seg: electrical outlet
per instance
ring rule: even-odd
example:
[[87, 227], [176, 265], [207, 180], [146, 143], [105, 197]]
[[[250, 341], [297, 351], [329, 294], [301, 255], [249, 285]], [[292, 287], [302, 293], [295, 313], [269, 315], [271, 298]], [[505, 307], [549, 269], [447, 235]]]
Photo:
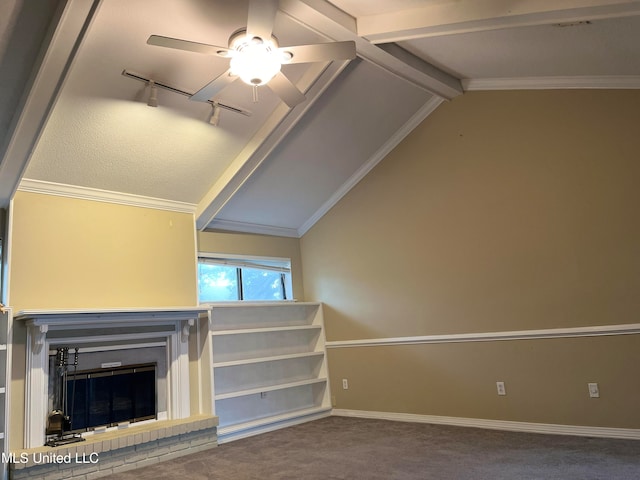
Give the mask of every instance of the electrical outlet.
[[348, 381], [345, 377], [343, 380], [342, 378], [342, 387], [345, 391], [346, 390], [349, 388]]
[[498, 395], [502, 396], [506, 395], [505, 383], [501, 381], [497, 381], [499, 382], [496, 382], [497, 391]]
[[588, 383], [588, 389], [590, 398], [599, 398], [599, 388], [598, 383]]

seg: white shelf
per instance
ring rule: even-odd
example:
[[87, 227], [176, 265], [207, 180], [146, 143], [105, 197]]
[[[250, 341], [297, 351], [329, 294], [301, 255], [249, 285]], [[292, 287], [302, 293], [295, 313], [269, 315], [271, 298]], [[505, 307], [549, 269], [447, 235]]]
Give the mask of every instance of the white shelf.
[[215, 400], [225, 400], [240, 397], [258, 394], [265, 392], [288, 389], [308, 385], [327, 382], [327, 378], [313, 378], [315, 379], [310, 379], [274, 385], [259, 387], [238, 391], [215, 395]]
[[0, 351], [6, 351], [7, 349], [7, 345], [5, 344], [0, 344]]
[[[210, 330], [212, 342], [212, 377], [214, 410], [220, 421], [218, 434], [221, 441], [244, 437], [321, 417], [331, 410], [322, 310], [322, 305], [318, 303], [274, 302], [275, 303], [211, 305]], [[259, 394], [271, 392], [268, 396]]]
[[0, 387], [0, 394], [5, 394], [6, 392], [6, 388], [4, 387]]
[[275, 327], [253, 328], [240, 329], [218, 330], [214, 330], [210, 333], [214, 336], [230, 335], [249, 334], [257, 334], [289, 331], [310, 330], [317, 330], [323, 327], [319, 325], [296, 325], [294, 326], [281, 326]]
[[321, 356], [325, 355], [324, 351], [312, 352], [308, 352], [296, 354], [281, 355], [264, 357], [253, 358], [238, 360], [219, 362], [214, 362], [213, 364], [214, 368], [218, 368], [235, 366], [269, 362], [284, 360], [288, 360]]
[[254, 420], [221, 427], [217, 429], [219, 436], [228, 436], [235, 433], [253, 429], [266, 425], [283, 422], [288, 420], [305, 417], [313, 415], [331, 412], [332, 408], [330, 407], [316, 407], [312, 408], [291, 411], [285, 414], [271, 416], [271, 417]]

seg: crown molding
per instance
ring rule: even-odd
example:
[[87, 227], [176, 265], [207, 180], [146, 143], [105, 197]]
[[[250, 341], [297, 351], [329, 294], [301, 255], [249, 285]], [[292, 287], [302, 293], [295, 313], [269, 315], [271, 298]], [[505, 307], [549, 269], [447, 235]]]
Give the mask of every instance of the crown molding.
[[283, 237], [289, 237], [298, 238], [298, 231], [294, 228], [281, 227], [228, 220], [219, 219], [215, 219], [209, 223], [205, 231], [217, 230], [268, 235]]
[[18, 188], [19, 191], [87, 200], [153, 209], [172, 211], [182, 213], [194, 214], [196, 210], [196, 205], [189, 203], [130, 194], [99, 189], [31, 179], [22, 179]]
[[332, 195], [298, 230], [296, 236], [301, 237], [335, 205], [358, 183], [412, 131], [444, 101], [441, 97], [433, 96], [386, 142]]
[[506, 78], [487, 78], [465, 79], [461, 80], [464, 91], [485, 90], [509, 90], [540, 89], [640, 89], [640, 76], [634, 75], [626, 76], [562, 76]]

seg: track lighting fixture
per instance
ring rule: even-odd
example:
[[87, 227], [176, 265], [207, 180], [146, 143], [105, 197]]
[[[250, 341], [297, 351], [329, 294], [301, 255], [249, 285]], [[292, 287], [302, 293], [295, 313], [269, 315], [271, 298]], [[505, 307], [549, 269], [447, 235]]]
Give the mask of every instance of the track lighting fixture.
[[[149, 86], [149, 95], [147, 105], [154, 107], [158, 107], [157, 94], [157, 89], [159, 88], [188, 97], [190, 97], [194, 94], [164, 83], [152, 80], [140, 74], [126, 70], [122, 70], [122, 75], [144, 83]], [[215, 126], [218, 126], [221, 110], [223, 109], [227, 111], [241, 114], [248, 117], [252, 115], [251, 112], [238, 107], [229, 105], [218, 101], [209, 100], [208, 102], [211, 106], [211, 110], [207, 117], [207, 122]]]
[[214, 126], [218, 126], [220, 117], [220, 113], [221, 109], [216, 103], [212, 103], [211, 107], [211, 111], [208, 117], [208, 123], [209, 123]]
[[156, 107], [158, 106], [157, 95], [157, 88], [154, 81], [150, 79], [148, 83], [150, 88], [149, 95], [147, 105], [151, 107]]

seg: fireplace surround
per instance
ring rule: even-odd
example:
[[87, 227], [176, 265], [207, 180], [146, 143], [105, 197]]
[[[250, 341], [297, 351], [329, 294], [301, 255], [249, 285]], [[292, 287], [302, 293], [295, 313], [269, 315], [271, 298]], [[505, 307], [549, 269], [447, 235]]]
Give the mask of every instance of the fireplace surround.
[[142, 363], [158, 365], [156, 388], [157, 393], [156, 420], [181, 420], [204, 412], [191, 412], [190, 402], [189, 337], [192, 329], [206, 310], [198, 307], [172, 309], [106, 310], [27, 311], [19, 312], [14, 320], [24, 322], [27, 328], [26, 349], [24, 448], [31, 449], [43, 446], [46, 440], [46, 422], [51, 409], [50, 388], [50, 354], [60, 348], [78, 349], [81, 368], [98, 370], [105, 367], [122, 367]]

